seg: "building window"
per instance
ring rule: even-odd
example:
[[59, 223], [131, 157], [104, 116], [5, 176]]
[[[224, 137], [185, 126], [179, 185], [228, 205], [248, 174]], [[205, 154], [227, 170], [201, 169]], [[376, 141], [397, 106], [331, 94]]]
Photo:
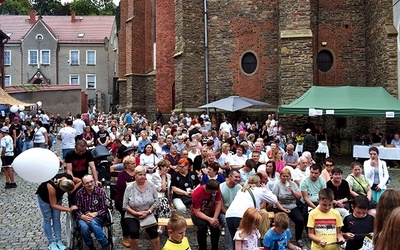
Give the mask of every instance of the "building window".
[[241, 62], [241, 66], [243, 71], [247, 74], [252, 74], [256, 71], [257, 67], [257, 58], [254, 53], [250, 52], [246, 52], [242, 57]]
[[44, 65], [50, 65], [50, 51], [48, 50], [42, 50], [41, 53], [41, 64]]
[[321, 50], [318, 54], [317, 61], [318, 69], [323, 72], [327, 72], [332, 68], [333, 64], [333, 56], [331, 52], [327, 50]]
[[38, 51], [36, 50], [29, 50], [28, 53], [28, 64], [31, 65], [37, 65], [38, 63]]
[[71, 74], [70, 77], [70, 85], [80, 85], [80, 81], [79, 76], [78, 74]]
[[69, 59], [70, 65], [79, 65], [79, 51], [70, 51], [70, 61]]
[[94, 74], [87, 74], [86, 77], [86, 88], [89, 89], [95, 89], [96, 87], [96, 75]]
[[5, 75], [4, 82], [4, 86], [10, 86], [11, 84], [11, 76], [9, 75]]
[[4, 57], [4, 65], [11, 65], [11, 52], [12, 51], [8, 50], [3, 51], [5, 52]]
[[96, 51], [92, 50], [88, 50], [87, 52], [86, 50], [86, 64], [89, 65], [96, 65]]

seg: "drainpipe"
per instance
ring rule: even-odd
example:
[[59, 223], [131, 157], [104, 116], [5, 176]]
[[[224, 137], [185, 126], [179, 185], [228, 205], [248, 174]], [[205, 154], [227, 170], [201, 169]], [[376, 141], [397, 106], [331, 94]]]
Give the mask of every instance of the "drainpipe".
[[[205, 53], [205, 84], [206, 104], [210, 103], [209, 102], [209, 75], [208, 68], [209, 64], [208, 51], [208, 24], [207, 5], [207, 0], [204, 0], [204, 33]], [[209, 110], [207, 107], [207, 114], [209, 117]]]

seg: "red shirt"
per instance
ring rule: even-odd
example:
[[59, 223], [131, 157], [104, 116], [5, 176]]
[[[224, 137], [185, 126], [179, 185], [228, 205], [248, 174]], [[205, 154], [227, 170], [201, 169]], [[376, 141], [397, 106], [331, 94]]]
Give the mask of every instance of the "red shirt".
[[191, 214], [194, 214], [194, 209], [198, 209], [202, 212], [208, 216], [212, 217], [214, 213], [216, 205], [216, 201], [221, 201], [222, 197], [220, 189], [214, 194], [210, 194], [205, 191], [205, 186], [201, 186], [194, 190], [194, 191], [192, 195], [192, 207]]

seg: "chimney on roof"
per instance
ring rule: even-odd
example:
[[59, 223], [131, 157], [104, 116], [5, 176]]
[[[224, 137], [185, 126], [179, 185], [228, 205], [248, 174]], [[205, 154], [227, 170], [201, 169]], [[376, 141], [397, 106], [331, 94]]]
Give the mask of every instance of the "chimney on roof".
[[30, 24], [34, 24], [36, 20], [35, 19], [36, 13], [34, 9], [31, 9], [30, 11], [30, 15], [29, 22]]
[[76, 18], [75, 11], [71, 11], [71, 21], [73, 24], [76, 20]]

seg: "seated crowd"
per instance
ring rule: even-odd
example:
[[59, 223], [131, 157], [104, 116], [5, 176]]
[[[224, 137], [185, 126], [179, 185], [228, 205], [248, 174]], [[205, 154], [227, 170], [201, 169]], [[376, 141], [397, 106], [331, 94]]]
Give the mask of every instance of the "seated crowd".
[[[351, 164], [352, 172], [345, 180], [341, 168], [336, 168], [332, 158], [324, 159], [322, 164], [316, 164], [313, 157], [314, 152], [304, 151], [300, 157], [292, 143], [287, 143], [278, 122], [270, 114], [262, 129], [258, 130], [255, 123], [250, 123], [247, 130], [245, 124], [241, 125], [236, 137], [229, 119], [225, 119], [218, 131], [210, 128], [207, 115], [192, 118], [181, 114], [178, 119], [173, 113], [168, 124], [163, 126], [156, 122], [150, 126], [145, 118], [129, 112], [117, 119], [111, 120], [106, 127], [103, 122], [91, 121], [91, 127], [96, 133], [94, 141], [109, 148], [115, 156], [110, 170], [118, 172], [115, 206], [121, 215], [123, 246], [138, 250], [140, 227], [145, 229], [153, 249], [160, 249], [159, 235], [166, 229], [156, 224], [142, 225], [142, 221], [148, 217], [169, 218], [168, 231], [169, 238], [164, 249], [181, 249], [170, 247], [176, 244], [189, 245], [184, 236], [178, 237], [176, 232], [186, 228], [186, 221], [171, 211], [191, 219], [196, 228], [199, 250], [207, 249], [207, 233], [211, 239], [211, 249], [217, 249], [220, 236], [224, 236], [225, 249], [253, 249], [258, 246], [254, 238], [262, 240], [264, 249], [300, 249], [304, 246], [303, 233], [305, 228], [312, 243], [312, 249], [321, 249], [326, 246], [336, 249], [347, 240], [346, 249], [360, 249], [366, 235], [373, 232], [373, 223], [380, 197], [384, 198], [386, 187], [387, 172], [380, 170], [379, 150], [372, 148], [370, 160], [363, 164], [356, 162]], [[295, 245], [290, 242], [289, 220], [293, 220]], [[275, 214], [273, 227], [270, 228], [270, 214]], [[361, 173], [364, 168], [365, 176]]]

